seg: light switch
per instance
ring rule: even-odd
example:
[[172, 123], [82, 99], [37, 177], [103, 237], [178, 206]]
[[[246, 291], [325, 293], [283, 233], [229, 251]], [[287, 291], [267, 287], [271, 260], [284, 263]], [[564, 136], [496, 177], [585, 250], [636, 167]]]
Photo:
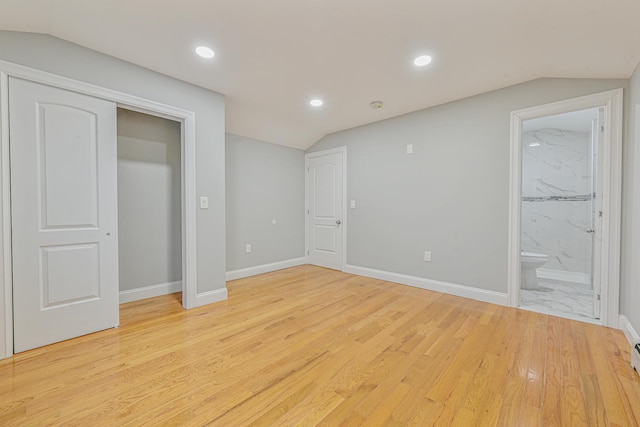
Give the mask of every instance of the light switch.
[[408, 144], [406, 147], [406, 153], [408, 154], [412, 154], [413, 152], [413, 144]]
[[200, 209], [208, 209], [208, 197], [204, 196], [200, 197]]
[[351, 209], [355, 209], [356, 205], [356, 201], [355, 200], [351, 200], [350, 207]]
[[245, 253], [247, 254], [251, 254], [252, 252], [252, 248], [251, 244], [246, 244], [245, 249]]

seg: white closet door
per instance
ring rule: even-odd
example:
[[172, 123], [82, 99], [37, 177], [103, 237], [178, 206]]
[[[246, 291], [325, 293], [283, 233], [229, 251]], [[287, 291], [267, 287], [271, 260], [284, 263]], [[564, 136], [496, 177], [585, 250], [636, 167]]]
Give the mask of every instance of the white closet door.
[[116, 119], [116, 104], [104, 100], [20, 79], [10, 78], [9, 85], [13, 278], [14, 311], [14, 350], [19, 352], [116, 326], [119, 322], [118, 300]]

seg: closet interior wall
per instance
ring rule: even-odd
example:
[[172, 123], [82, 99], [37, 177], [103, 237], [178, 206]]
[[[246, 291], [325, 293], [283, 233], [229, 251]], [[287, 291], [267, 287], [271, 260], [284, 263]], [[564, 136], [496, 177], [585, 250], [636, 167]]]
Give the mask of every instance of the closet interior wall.
[[[119, 277], [121, 302], [149, 297], [149, 289], [155, 289], [154, 294], [175, 292], [181, 290], [182, 268], [181, 204], [181, 123], [129, 110], [118, 108], [117, 120], [118, 150], [118, 217], [119, 239]], [[148, 292], [136, 292], [143, 289]]]

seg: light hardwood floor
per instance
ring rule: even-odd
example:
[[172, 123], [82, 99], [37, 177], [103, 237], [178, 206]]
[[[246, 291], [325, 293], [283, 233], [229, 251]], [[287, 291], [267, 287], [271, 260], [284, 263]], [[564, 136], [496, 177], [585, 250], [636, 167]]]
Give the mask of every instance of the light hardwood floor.
[[640, 380], [630, 366], [629, 345], [620, 331], [521, 310], [513, 309], [310, 266], [302, 266], [228, 283], [230, 300], [189, 311], [182, 310], [177, 294], [121, 305], [121, 327], [30, 351], [0, 362], [0, 425], [195, 425], [367, 425], [555, 426], [584, 425], [637, 426], [640, 418]]

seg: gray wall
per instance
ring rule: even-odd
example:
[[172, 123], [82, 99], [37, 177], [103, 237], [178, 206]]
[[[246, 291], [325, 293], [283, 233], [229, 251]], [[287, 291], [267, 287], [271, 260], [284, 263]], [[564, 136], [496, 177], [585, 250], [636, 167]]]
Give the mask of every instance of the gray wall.
[[629, 90], [626, 94], [627, 102], [625, 106], [627, 110], [626, 140], [623, 152], [623, 179], [622, 234], [621, 311], [629, 320], [636, 331], [640, 333], [640, 193], [640, 132], [640, 64], [631, 78]]
[[178, 281], [182, 280], [181, 261], [181, 127], [179, 122], [169, 120], [119, 108], [117, 117], [118, 131], [118, 196], [119, 280], [120, 290], [126, 290]]
[[[230, 134], [226, 134], [226, 142], [227, 271], [231, 271], [300, 257], [304, 257], [304, 200], [305, 196], [304, 151]], [[245, 244], [252, 244], [252, 254], [245, 254]]]
[[[348, 210], [347, 264], [399, 273], [499, 292], [507, 292], [510, 111], [627, 86], [628, 80], [540, 79], [427, 109], [368, 125], [328, 135], [308, 150], [314, 151], [341, 146], [348, 146], [348, 200], [355, 199], [357, 208]], [[432, 263], [423, 262], [424, 250], [432, 251]], [[414, 154], [406, 154], [406, 144], [413, 144]]]
[[225, 145], [224, 140], [225, 118], [225, 99], [223, 95], [195, 86], [48, 35], [0, 31], [0, 59], [30, 67], [192, 111], [196, 113], [196, 186], [197, 196], [209, 196], [209, 210], [197, 210], [197, 292], [204, 292], [225, 287]]

